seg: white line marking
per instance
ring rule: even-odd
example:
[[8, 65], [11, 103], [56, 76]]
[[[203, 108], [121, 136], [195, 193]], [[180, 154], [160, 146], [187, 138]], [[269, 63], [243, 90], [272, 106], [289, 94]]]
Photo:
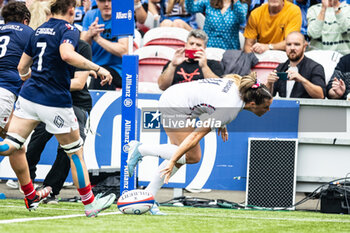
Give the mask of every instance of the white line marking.
[[[46, 220], [61, 219], [71, 218], [78, 217], [86, 217], [85, 214], [76, 214], [74, 215], [66, 215], [46, 217], [29, 218], [25, 218], [6, 220], [0, 220], [0, 224], [8, 224], [21, 222], [38, 221]], [[99, 213], [99, 216], [108, 215], [123, 214], [120, 212], [109, 212], [105, 213]]]
[[333, 223], [331, 222], [338, 223], [350, 223], [350, 220], [336, 219], [310, 218], [299, 218], [301, 219], [295, 218], [282, 218], [268, 217], [264, 217], [244, 216], [234, 216], [228, 215], [230, 216], [224, 215], [216, 215], [210, 214], [212, 215], [204, 214], [194, 214], [176, 213], [172, 213], [167, 215], [179, 215], [194, 216], [209, 217], [228, 218], [235, 218], [250, 219], [269, 220], [295, 221], [302, 222], [328, 222]]

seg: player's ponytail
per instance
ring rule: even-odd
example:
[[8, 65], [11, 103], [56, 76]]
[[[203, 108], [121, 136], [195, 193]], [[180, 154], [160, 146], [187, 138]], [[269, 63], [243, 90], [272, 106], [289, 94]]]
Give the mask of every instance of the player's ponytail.
[[253, 101], [258, 105], [264, 102], [266, 98], [268, 100], [269, 100], [273, 98], [267, 87], [263, 84], [258, 82], [255, 71], [253, 72], [248, 75], [242, 77], [239, 87], [239, 92], [240, 90], [241, 97], [245, 103], [247, 103]]

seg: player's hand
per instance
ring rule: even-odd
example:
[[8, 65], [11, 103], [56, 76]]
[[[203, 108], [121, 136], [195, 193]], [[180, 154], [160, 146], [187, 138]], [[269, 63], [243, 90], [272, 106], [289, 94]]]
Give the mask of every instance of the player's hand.
[[339, 96], [343, 96], [345, 92], [346, 88], [344, 81], [342, 79], [338, 79], [335, 77], [332, 83], [332, 88], [336, 95], [337, 94]]
[[221, 127], [223, 128], [218, 128], [218, 136], [221, 134], [222, 139], [225, 143], [228, 139], [228, 135], [227, 128], [225, 127]]
[[168, 182], [170, 178], [171, 173], [175, 165], [175, 162], [171, 160], [170, 160], [165, 168], [160, 171], [161, 173], [161, 177], [164, 177], [164, 183], [168, 184]]
[[103, 86], [108, 83], [110, 85], [111, 85], [113, 77], [111, 75], [109, 71], [104, 68], [100, 66], [97, 72], [97, 74], [101, 79], [101, 83], [100, 81], [101, 86]]
[[180, 48], [176, 50], [172, 60], [171, 63], [172, 65], [177, 66], [179, 65], [186, 59], [184, 53], [185, 55], [185, 48]]

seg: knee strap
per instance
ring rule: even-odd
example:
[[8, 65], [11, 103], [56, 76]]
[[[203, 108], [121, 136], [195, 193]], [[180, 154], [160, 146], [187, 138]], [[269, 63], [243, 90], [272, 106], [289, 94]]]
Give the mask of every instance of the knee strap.
[[77, 151], [82, 147], [83, 143], [83, 142], [82, 138], [78, 138], [80, 139], [72, 143], [65, 145], [61, 145], [61, 146], [67, 154], [69, 154], [73, 153]]
[[18, 150], [22, 147], [26, 139], [25, 139], [19, 135], [15, 133], [7, 133], [7, 135], [4, 141], [6, 141], [10, 143]]
[[73, 154], [72, 157], [73, 162], [75, 166], [78, 179], [79, 187], [80, 188], [86, 187], [84, 173], [82, 165], [80, 160], [78, 156], [79, 155]]

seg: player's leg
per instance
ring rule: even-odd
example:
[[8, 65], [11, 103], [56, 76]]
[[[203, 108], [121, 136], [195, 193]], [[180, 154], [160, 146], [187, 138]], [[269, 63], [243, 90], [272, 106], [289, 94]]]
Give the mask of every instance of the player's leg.
[[45, 127], [46, 127], [44, 123], [42, 121], [34, 130], [33, 134], [31, 136], [29, 143], [28, 143], [26, 155], [29, 167], [30, 176], [33, 182], [35, 180], [36, 176], [36, 167], [39, 161], [40, 161], [41, 155], [48, 141], [52, 138], [53, 134], [50, 133], [46, 131]]
[[[43, 183], [44, 186], [52, 186], [52, 196], [46, 200], [50, 201], [51, 200], [57, 203], [55, 196], [59, 194], [68, 175], [70, 168], [70, 160], [62, 147], [58, 147], [56, 159], [54, 163], [46, 177]], [[78, 120], [80, 137], [85, 141], [86, 136], [84, 131], [87, 119], [87, 112], [83, 109], [77, 106], [73, 106], [74, 113]]]

